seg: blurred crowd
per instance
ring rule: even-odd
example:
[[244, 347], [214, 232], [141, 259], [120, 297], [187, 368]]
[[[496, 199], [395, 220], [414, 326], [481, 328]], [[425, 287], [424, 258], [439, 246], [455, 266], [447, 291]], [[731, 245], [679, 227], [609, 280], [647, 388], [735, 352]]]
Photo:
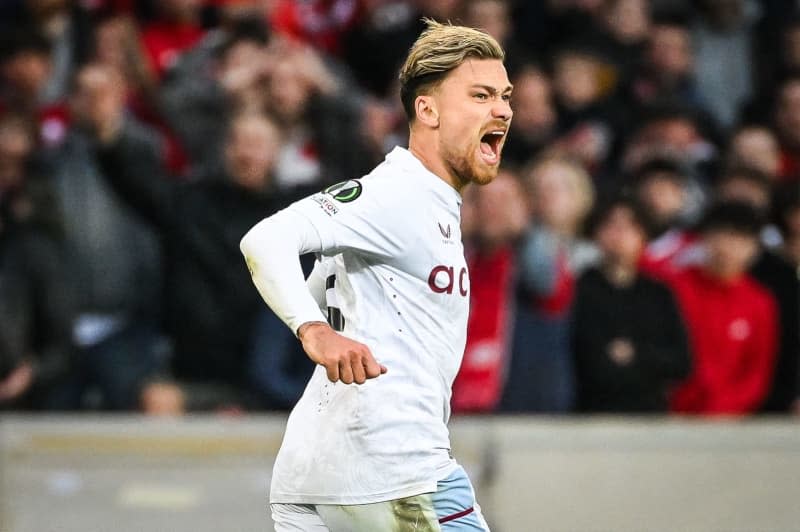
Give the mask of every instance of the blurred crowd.
[[465, 189], [461, 215], [470, 271], [471, 310], [465, 359], [452, 393], [454, 412], [751, 414], [800, 411], [800, 9], [791, 0], [541, 0], [6, 0], [0, 4], [0, 409], [68, 410], [137, 410], [157, 415], [210, 410], [229, 413], [288, 409], [301, 394], [312, 367], [293, 335], [260, 301], [237, 247], [248, 227], [293, 201], [336, 182], [363, 175], [408, 138], [396, 73], [425, 16], [486, 29], [505, 46], [515, 113], [500, 175], [489, 187]]

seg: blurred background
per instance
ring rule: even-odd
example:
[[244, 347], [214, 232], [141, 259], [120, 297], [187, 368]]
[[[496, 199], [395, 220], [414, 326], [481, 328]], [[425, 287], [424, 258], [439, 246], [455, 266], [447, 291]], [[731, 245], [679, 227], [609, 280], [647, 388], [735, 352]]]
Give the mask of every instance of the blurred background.
[[800, 114], [800, 3], [790, 0], [127, 0], [3, 0], [0, 5], [0, 437], [2, 448], [0, 530], [261, 530], [270, 527], [264, 500], [285, 413], [298, 398], [313, 368], [290, 331], [261, 303], [237, 247], [240, 237], [260, 219], [332, 183], [365, 174], [408, 137], [397, 82], [397, 70], [427, 17], [483, 28], [505, 46], [515, 114], [498, 179], [487, 187], [465, 189], [461, 220], [470, 269], [471, 310], [464, 363], [453, 390], [454, 446], [475, 477], [488, 516], [498, 530], [800, 530], [800, 447]]

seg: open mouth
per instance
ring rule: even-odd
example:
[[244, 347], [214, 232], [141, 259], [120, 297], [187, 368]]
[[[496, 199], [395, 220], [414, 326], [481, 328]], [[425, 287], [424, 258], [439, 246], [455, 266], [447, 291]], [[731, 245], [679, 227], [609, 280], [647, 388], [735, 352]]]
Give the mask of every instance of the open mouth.
[[488, 132], [481, 137], [480, 146], [480, 152], [483, 159], [487, 164], [493, 165], [499, 163], [501, 144], [506, 132], [504, 129], [496, 129]]

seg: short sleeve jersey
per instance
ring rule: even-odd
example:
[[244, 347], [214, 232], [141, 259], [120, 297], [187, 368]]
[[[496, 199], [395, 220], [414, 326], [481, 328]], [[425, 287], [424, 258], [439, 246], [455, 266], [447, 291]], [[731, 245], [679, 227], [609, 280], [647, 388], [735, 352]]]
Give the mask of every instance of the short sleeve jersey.
[[389, 372], [362, 385], [329, 382], [324, 368], [318, 365], [300, 400], [292, 412], [274, 469], [270, 500], [277, 503], [334, 504], [365, 504], [435, 491], [436, 481], [453, 471], [447, 425], [452, 384], [460, 365], [465, 345], [469, 295], [469, 280], [460, 231], [460, 195], [451, 186], [425, 168], [408, 150], [397, 148], [367, 176], [342, 183], [292, 204], [287, 210], [308, 220], [320, 236], [322, 265], [326, 269], [329, 319], [344, 335], [366, 344], [380, 363], [386, 366]]

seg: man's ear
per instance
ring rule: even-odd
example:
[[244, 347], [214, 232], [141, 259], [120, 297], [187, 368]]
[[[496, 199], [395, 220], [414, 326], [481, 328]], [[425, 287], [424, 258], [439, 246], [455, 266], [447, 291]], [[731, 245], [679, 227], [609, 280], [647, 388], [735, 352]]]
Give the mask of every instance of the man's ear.
[[430, 95], [419, 95], [415, 101], [415, 110], [417, 120], [429, 127], [434, 128], [439, 128], [439, 114], [435, 99]]

